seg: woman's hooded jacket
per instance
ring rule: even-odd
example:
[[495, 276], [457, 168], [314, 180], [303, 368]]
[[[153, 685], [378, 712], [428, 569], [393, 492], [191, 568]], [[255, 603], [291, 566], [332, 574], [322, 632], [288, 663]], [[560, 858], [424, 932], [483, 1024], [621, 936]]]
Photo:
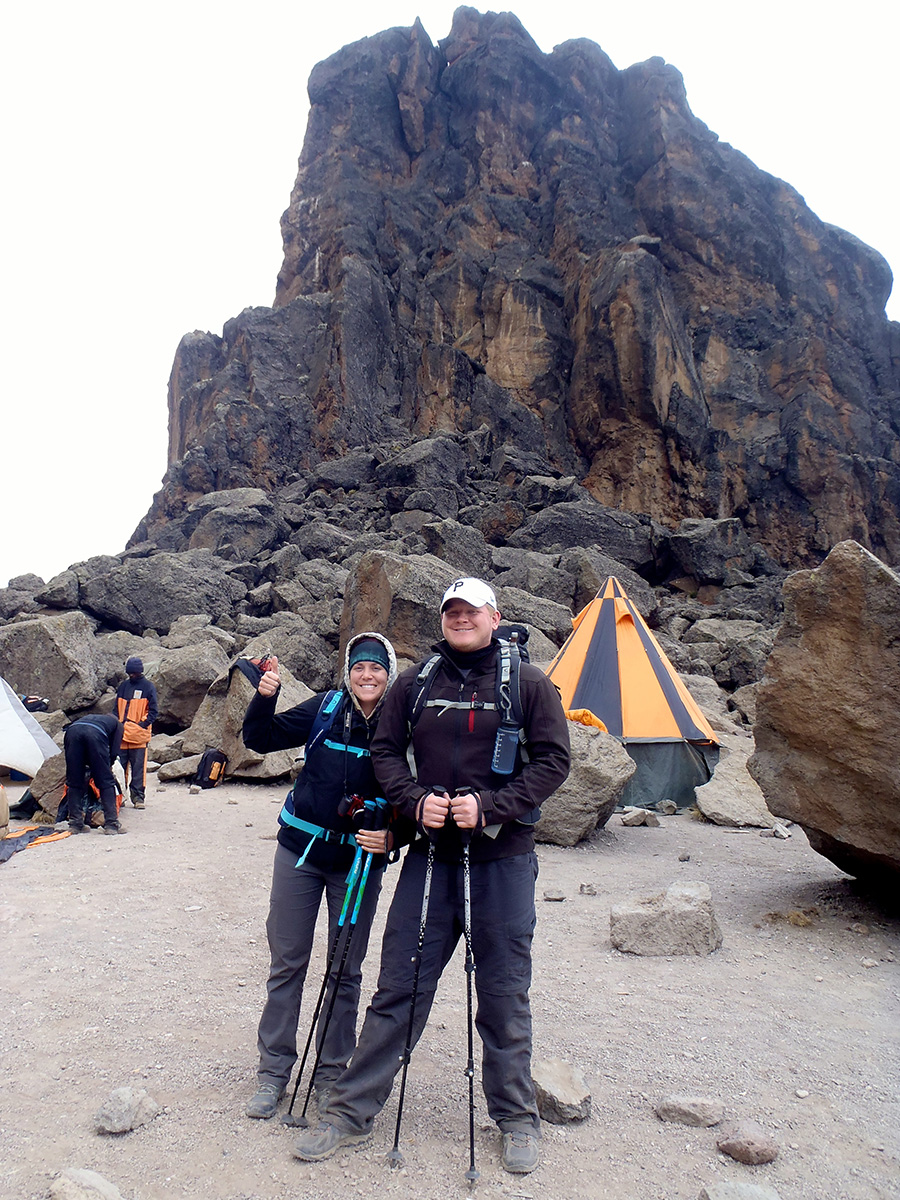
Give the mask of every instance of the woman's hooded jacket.
[[[322, 716], [301, 770], [279, 816], [278, 841], [302, 860], [323, 870], [338, 871], [349, 869], [355, 850], [353, 819], [338, 812], [345, 797], [361, 796], [364, 800], [375, 800], [378, 790], [370, 755], [370, 746], [384, 698], [367, 719], [350, 689], [349, 660], [354, 646], [363, 639], [376, 639], [385, 647], [389, 664], [387, 689], [391, 687], [397, 675], [396, 657], [391, 643], [381, 634], [366, 631], [350, 639], [345, 650], [341, 688], [335, 692], [320, 692], [301, 704], [283, 712], [275, 712], [279, 693], [269, 698], [256, 693], [250, 703], [243, 724], [243, 741], [251, 749], [262, 754], [306, 745], [315, 728], [317, 716], [326, 706], [330, 711]], [[325, 832], [317, 836], [309, 830], [310, 825]]]

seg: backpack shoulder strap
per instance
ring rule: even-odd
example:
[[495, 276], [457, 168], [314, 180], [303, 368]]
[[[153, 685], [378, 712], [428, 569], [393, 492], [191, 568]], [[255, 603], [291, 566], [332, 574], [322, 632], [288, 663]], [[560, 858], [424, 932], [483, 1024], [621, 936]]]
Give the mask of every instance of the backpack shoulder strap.
[[332, 689], [325, 694], [315, 718], [305, 745], [305, 757], [307, 758], [312, 750], [321, 742], [325, 735], [331, 728], [340, 705], [343, 694], [341, 690]]
[[407, 718], [410, 734], [415, 727], [427, 702], [431, 687], [441, 659], [440, 654], [435, 654], [423, 663], [416, 676], [415, 682], [409, 694]]

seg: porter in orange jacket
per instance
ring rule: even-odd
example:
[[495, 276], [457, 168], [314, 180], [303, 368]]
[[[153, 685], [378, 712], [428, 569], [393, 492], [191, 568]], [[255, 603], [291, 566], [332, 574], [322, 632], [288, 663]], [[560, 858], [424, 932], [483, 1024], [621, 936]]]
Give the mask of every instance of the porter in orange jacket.
[[142, 659], [133, 656], [124, 664], [128, 678], [119, 685], [116, 695], [118, 720], [125, 724], [118, 758], [126, 774], [126, 781], [130, 786], [130, 796], [133, 806], [140, 809], [145, 808], [146, 760], [146, 748], [152, 735], [152, 726], [158, 715], [158, 704], [155, 686], [144, 676]]

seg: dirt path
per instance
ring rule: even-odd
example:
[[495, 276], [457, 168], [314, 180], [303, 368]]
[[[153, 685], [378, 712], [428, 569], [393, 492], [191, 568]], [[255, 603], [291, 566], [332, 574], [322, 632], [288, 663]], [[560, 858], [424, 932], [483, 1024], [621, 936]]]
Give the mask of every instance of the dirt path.
[[[532, 1177], [508, 1177], [499, 1166], [498, 1139], [478, 1098], [478, 1196], [578, 1200], [696, 1200], [702, 1185], [730, 1179], [769, 1185], [785, 1200], [896, 1200], [900, 1195], [900, 922], [858, 895], [854, 884], [813, 851], [798, 830], [788, 842], [699, 824], [684, 816], [664, 818], [661, 828], [623, 828], [615, 817], [591, 842], [573, 850], [541, 847], [533, 1000], [536, 1055], [567, 1059], [584, 1071], [594, 1100], [591, 1120], [568, 1128], [544, 1125], [544, 1163]], [[20, 852], [0, 868], [1, 1034], [5, 1080], [0, 1096], [0, 1196], [5, 1200], [40, 1200], [63, 1167], [92, 1168], [117, 1186], [125, 1200], [267, 1200], [396, 1195], [428, 1200], [468, 1195], [464, 976], [461, 959], [450, 966], [410, 1072], [404, 1126], [405, 1169], [391, 1172], [383, 1157], [393, 1138], [394, 1096], [366, 1146], [312, 1167], [290, 1157], [291, 1130], [242, 1116], [255, 1079], [255, 1031], [264, 992], [267, 958], [264, 930], [276, 813], [284, 788], [229, 785], [192, 797], [184, 787], [150, 788], [147, 810], [123, 813], [130, 836], [113, 840], [95, 833]], [[609, 907], [627, 896], [658, 891], [676, 880], [708, 882], [725, 941], [709, 958], [637, 958], [610, 948]], [[660, 1123], [651, 1106], [673, 1092], [721, 1099], [730, 1117], [754, 1118], [772, 1133], [781, 1148], [776, 1163], [751, 1169], [717, 1154], [714, 1131]], [[122, 1085], [142, 1086], [165, 1108], [150, 1124], [125, 1135], [97, 1135], [92, 1117], [112, 1090]], [[374, 952], [367, 963], [364, 993], [371, 992], [378, 960]], [[313, 1002], [324, 965], [321, 954], [313, 966]], [[565, 902], [543, 902], [545, 889], [560, 889]], [[805, 912], [810, 924], [791, 924], [789, 911]]]

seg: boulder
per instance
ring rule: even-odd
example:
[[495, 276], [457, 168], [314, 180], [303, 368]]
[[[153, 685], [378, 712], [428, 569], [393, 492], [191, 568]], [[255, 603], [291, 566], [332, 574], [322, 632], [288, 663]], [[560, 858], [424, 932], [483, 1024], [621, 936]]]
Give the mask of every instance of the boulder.
[[145, 671], [157, 689], [159, 704], [158, 726], [183, 729], [190, 725], [210, 686], [228, 667], [230, 659], [218, 641], [210, 638], [196, 644], [165, 651], [156, 665], [145, 664]]
[[775, 824], [775, 818], [768, 809], [762, 792], [748, 770], [747, 764], [755, 748], [752, 737], [738, 732], [719, 731], [720, 749], [718, 761], [710, 781], [695, 788], [696, 806], [706, 819], [716, 824], [731, 827], [757, 827], [771, 829]]
[[900, 776], [896, 768], [900, 729], [897, 681], [900, 677], [900, 576], [857, 543], [848, 540], [835, 547], [818, 569], [791, 574], [784, 583], [785, 616], [757, 694], [756, 751], [748, 765], [774, 815], [799, 823], [813, 848], [850, 874], [889, 884], [900, 872]]
[[424, 523], [421, 531], [428, 553], [451, 565], [459, 575], [485, 576], [490, 566], [490, 552], [483, 536], [479, 530], [452, 520]]
[[708, 518], [682, 520], [675, 531], [668, 536], [668, 548], [681, 571], [699, 583], [723, 583], [729, 571], [751, 572], [756, 565], [757, 553], [740, 521], [735, 518], [716, 519]]
[[602, 590], [610, 576], [616, 577], [644, 618], [649, 622], [654, 618], [658, 603], [654, 592], [644, 579], [622, 562], [592, 547], [575, 547], [560, 554], [559, 565], [562, 570], [575, 577], [574, 612], [579, 612]]
[[44, 615], [0, 627], [0, 661], [3, 665], [3, 676], [18, 694], [35, 694], [48, 697], [52, 706], [71, 712], [87, 708], [99, 698], [105, 688], [105, 673], [98, 658], [94, 622], [78, 610], [49, 616]]
[[382, 487], [409, 488], [427, 491], [438, 488], [444, 488], [461, 480], [465, 466], [465, 456], [461, 447], [449, 437], [424, 438], [402, 450], [377, 467], [375, 474], [377, 483]]
[[674, 883], [663, 893], [651, 896], [639, 897], [613, 905], [610, 916], [611, 943], [618, 950], [643, 956], [670, 955], [706, 955], [716, 950], [722, 943], [722, 933], [714, 914], [710, 889], [706, 883]]
[[646, 518], [620, 510], [607, 508], [598, 503], [587, 499], [556, 504], [536, 514], [508, 538], [510, 545], [526, 548], [538, 546], [545, 550], [557, 548], [561, 551], [575, 547], [594, 546], [606, 555], [636, 570], [649, 568], [654, 562], [651, 522]]
[[[248, 749], [242, 741], [241, 732], [245, 713], [254, 693], [251, 683], [239, 668], [231, 667], [223, 672], [211, 685], [190, 726], [182, 735], [182, 749], [185, 757], [200, 755], [208, 748], [216, 748], [227, 756], [226, 776], [256, 779], [288, 777], [297, 754], [293, 749], [262, 755]], [[314, 693], [294, 679], [290, 671], [280, 665], [282, 684], [275, 711], [281, 712], [300, 703]], [[160, 767], [159, 778], [164, 779], [177, 777], [178, 760]], [[248, 645], [248, 654], [254, 652]]]
[[[190, 549], [208, 550], [222, 559], [238, 562], [254, 559], [264, 551], [282, 543], [290, 533], [290, 527], [278, 513], [271, 499], [261, 489], [245, 488], [226, 493], [213, 493], [189, 508], [189, 515], [200, 509], [203, 514], [191, 533], [188, 545]], [[221, 504], [214, 503], [220, 496], [227, 501]]]
[[44, 579], [34, 574], [24, 574], [10, 579], [7, 588], [0, 588], [0, 622], [7, 621], [23, 613], [33, 613], [40, 610], [34, 596], [45, 588]]
[[444, 592], [459, 574], [451, 566], [430, 555], [404, 557], [380, 551], [370, 551], [362, 556], [347, 581], [340, 632], [342, 646], [356, 631], [373, 630], [382, 633], [391, 641], [398, 656], [412, 662], [418, 662], [440, 636], [439, 606]]
[[605, 825], [620, 799], [627, 783], [636, 769], [635, 764], [618, 741], [609, 734], [596, 728], [569, 721], [568, 726], [571, 745], [571, 768], [568, 778], [543, 804], [541, 817], [535, 828], [536, 841], [565, 846], [573, 846], [588, 836], [599, 826]]
[[193, 646], [208, 640], [216, 642], [228, 656], [233, 656], [235, 649], [235, 636], [214, 624], [209, 614], [198, 613], [177, 618], [170, 627], [168, 634], [161, 639], [161, 644], [168, 649], [180, 649], [187, 646]]
[[572, 610], [566, 606], [515, 587], [500, 586], [496, 590], [497, 600], [504, 620], [510, 622], [520, 622], [535, 626], [541, 630], [557, 647], [561, 646], [572, 631]]
[[140, 634], [149, 628], [165, 634], [178, 617], [199, 613], [209, 613], [214, 621], [231, 612], [235, 604], [244, 598], [247, 588], [227, 570], [227, 563], [207, 550], [190, 550], [178, 554], [162, 553], [118, 563], [106, 572], [96, 575], [80, 587], [80, 606], [114, 627]]

